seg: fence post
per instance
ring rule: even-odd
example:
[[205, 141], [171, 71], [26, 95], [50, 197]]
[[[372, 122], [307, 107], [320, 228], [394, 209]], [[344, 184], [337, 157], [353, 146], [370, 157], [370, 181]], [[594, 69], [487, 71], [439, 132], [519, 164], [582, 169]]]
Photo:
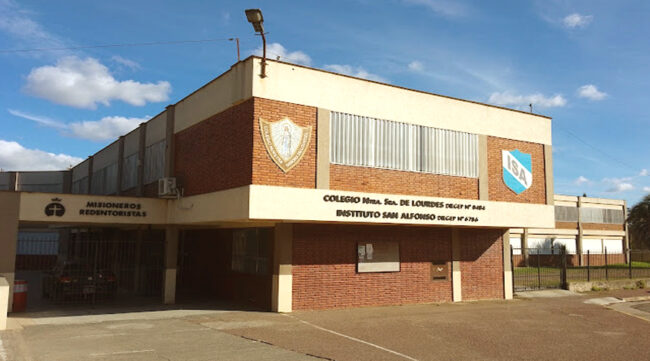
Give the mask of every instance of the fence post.
[[607, 263], [607, 247], [605, 247], [605, 278], [608, 282], [609, 280], [609, 265]]
[[629, 278], [631, 279], [633, 278], [632, 271], [633, 273], [632, 260], [632, 250], [630, 249], [627, 250], [628, 255], [627, 255], [629, 274]]
[[560, 254], [562, 258], [562, 264], [561, 262], [562, 268], [561, 276], [562, 288], [564, 289], [568, 289], [567, 274], [566, 250], [566, 249], [567, 248], [563, 247], [560, 250]]
[[588, 250], [587, 253], [587, 279], [589, 283], [590, 281], [590, 250]]
[[538, 248], [536, 254], [537, 258], [537, 262], [538, 278], [538, 289], [541, 289], [541, 274], [540, 259], [539, 250]]

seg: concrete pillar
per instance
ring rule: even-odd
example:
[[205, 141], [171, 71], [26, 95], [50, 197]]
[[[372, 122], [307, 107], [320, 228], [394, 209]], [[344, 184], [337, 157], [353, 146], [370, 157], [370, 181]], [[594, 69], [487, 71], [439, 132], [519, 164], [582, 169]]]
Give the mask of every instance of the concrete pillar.
[[489, 180], [488, 157], [488, 140], [487, 135], [478, 135], [479, 157], [479, 200], [489, 200]]
[[316, 181], [316, 189], [329, 189], [330, 177], [330, 111], [328, 110], [319, 108], [317, 112], [317, 158]]
[[116, 195], [121, 195], [122, 191], [123, 178], [124, 156], [124, 136], [120, 136], [118, 140], [118, 150], [117, 173], [117, 180], [116, 185], [117, 183]]
[[521, 237], [521, 252], [524, 259], [524, 263], [527, 268], [529, 265], [528, 238], [529, 234], [528, 228], [524, 228]]
[[452, 298], [453, 302], [458, 302], [462, 301], [462, 284], [460, 262], [461, 264], [461, 249], [460, 230], [455, 227], [452, 231], [451, 239], [452, 247]]
[[552, 150], [552, 145], [544, 145], [544, 154], [545, 168], [546, 200], [546, 204], [550, 205], [554, 205], [554, 182], [553, 173]]
[[582, 201], [582, 197], [579, 196], [577, 204], [578, 214], [578, 233], [576, 245], [576, 251], [578, 258], [579, 266], [583, 266], [585, 263], [583, 259], [583, 243], [584, 233], [581, 214]]
[[272, 310], [276, 312], [292, 312], [292, 256], [293, 228], [292, 224], [279, 223], [275, 225], [274, 234], [273, 261], [272, 299]]
[[13, 297], [13, 290], [15, 275], [15, 265], [19, 220], [20, 193], [12, 192], [0, 192], [0, 277], [4, 277], [9, 285], [9, 290], [4, 301], [0, 298], [0, 303], [7, 302], [8, 311], [11, 312]]
[[9, 309], [9, 301], [10, 287], [8, 281], [4, 277], [0, 277], [0, 331], [5, 330], [7, 325], [7, 316]]
[[168, 105], [166, 108], [166, 141], [165, 158], [164, 177], [174, 177], [175, 157], [175, 143], [174, 138], [175, 116], [175, 105]]
[[165, 260], [164, 279], [163, 302], [166, 304], [175, 304], [176, 288], [177, 260], [178, 256], [179, 232], [177, 226], [166, 226], [165, 233]]
[[87, 189], [87, 194], [92, 194], [92, 184], [93, 170], [94, 166], [93, 164], [94, 160], [94, 156], [89, 156], [88, 159], [88, 165], [87, 184], [88, 182]]
[[503, 239], [503, 265], [504, 275], [503, 279], [504, 283], [504, 299], [513, 299], [513, 283], [512, 266], [510, 238], [510, 233], [509, 229], [506, 229], [502, 237]]
[[146, 141], [146, 137], [147, 123], [141, 123], [139, 127], [139, 137], [138, 150], [137, 173], [137, 177], [136, 196], [143, 196], [144, 190], [144, 165], [145, 157]]

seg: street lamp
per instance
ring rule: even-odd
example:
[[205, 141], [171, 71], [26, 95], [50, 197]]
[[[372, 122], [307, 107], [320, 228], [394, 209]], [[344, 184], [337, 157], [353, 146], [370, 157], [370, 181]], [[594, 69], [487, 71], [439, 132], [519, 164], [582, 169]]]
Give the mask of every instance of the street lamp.
[[266, 42], [264, 29], [263, 24], [263, 17], [262, 13], [260, 9], [246, 9], [245, 12], [248, 21], [253, 25], [254, 31], [261, 35], [263, 42], [263, 57], [261, 65], [261, 73], [260, 75], [262, 78], [266, 77], [265, 71], [266, 63]]

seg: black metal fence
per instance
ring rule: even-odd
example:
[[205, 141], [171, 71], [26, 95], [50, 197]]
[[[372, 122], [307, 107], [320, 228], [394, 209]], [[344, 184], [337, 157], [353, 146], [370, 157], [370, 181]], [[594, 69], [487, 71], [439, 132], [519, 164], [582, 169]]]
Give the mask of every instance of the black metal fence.
[[570, 282], [646, 278], [650, 278], [650, 250], [630, 250], [624, 253], [610, 253], [606, 250], [602, 253], [595, 254], [588, 251], [582, 255], [572, 254], [567, 254], [564, 248], [531, 248], [525, 249], [511, 248], [511, 254], [513, 281], [513, 287], [515, 291], [519, 291], [554, 288], [564, 288]]
[[32, 309], [60, 304], [71, 304], [86, 303], [90, 304], [120, 302], [138, 297], [160, 297], [162, 293], [162, 283], [164, 252], [164, 235], [153, 232], [122, 231], [114, 229], [66, 229], [58, 231], [60, 235], [57, 240], [20, 239], [16, 261], [16, 278], [28, 281], [28, 308]]

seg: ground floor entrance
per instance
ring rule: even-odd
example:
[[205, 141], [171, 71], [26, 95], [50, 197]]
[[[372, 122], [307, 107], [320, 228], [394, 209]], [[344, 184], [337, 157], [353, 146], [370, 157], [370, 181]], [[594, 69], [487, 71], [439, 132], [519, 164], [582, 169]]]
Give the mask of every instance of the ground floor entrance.
[[158, 304], [162, 302], [164, 243], [164, 231], [148, 229], [90, 228], [65, 227], [57, 228], [35, 227], [24, 227], [19, 230], [18, 235], [15, 268], [15, 279], [18, 284], [26, 284], [26, 297], [14, 297], [14, 312], [23, 310], [34, 311], [83, 306], [111, 305]]

